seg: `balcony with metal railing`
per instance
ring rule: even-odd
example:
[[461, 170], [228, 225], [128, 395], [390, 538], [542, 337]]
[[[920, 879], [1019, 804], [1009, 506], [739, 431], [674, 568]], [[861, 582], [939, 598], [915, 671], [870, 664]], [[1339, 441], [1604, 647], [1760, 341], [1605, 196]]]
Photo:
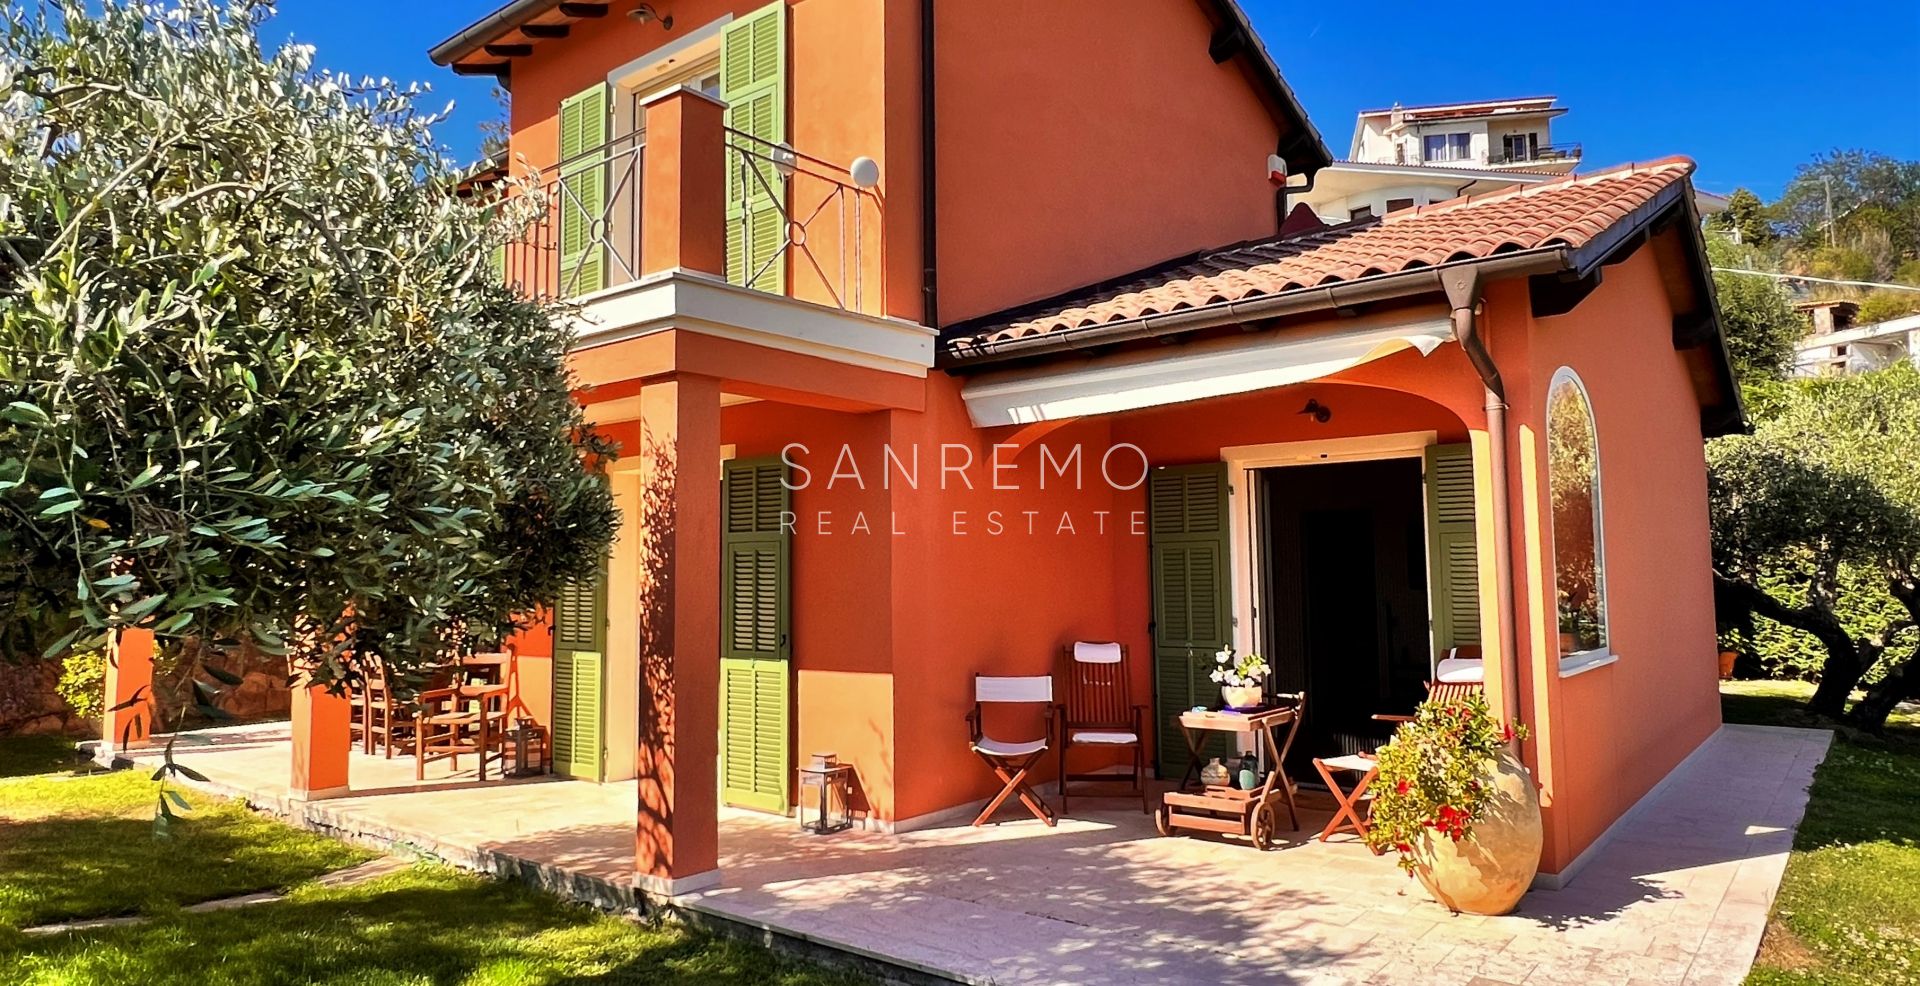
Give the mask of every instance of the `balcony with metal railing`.
[[[853, 312], [885, 314], [885, 255], [880, 238], [883, 203], [877, 191], [878, 166], [863, 157], [846, 168], [733, 128], [724, 128], [722, 167], [725, 173], [724, 274], [729, 283]], [[508, 192], [538, 197], [524, 232], [504, 248], [501, 264], [507, 282], [530, 296], [580, 300], [642, 280], [648, 206], [646, 131], [623, 135], [544, 169]]]
[[932, 362], [932, 329], [889, 315], [883, 196], [878, 163], [863, 157], [843, 166], [725, 125], [719, 102], [690, 88], [647, 103], [644, 127], [503, 186], [502, 209], [519, 210], [520, 233], [495, 257], [509, 285], [532, 297], [567, 300], [577, 308], [581, 346], [673, 328], [717, 334], [868, 365], [923, 372]]
[[1489, 154], [1489, 166], [1512, 167], [1540, 164], [1575, 164], [1582, 158], [1582, 145], [1578, 142], [1543, 144], [1524, 146], [1516, 142], [1509, 146], [1491, 148]]

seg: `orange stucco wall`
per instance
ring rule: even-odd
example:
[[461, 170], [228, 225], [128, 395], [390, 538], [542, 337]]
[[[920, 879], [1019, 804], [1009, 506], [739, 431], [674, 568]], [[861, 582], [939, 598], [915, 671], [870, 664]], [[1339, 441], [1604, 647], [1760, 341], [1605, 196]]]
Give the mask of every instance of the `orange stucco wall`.
[[551, 726], [552, 700], [552, 659], [553, 641], [549, 616], [544, 610], [527, 627], [511, 636], [506, 642], [507, 650], [515, 656], [508, 675], [515, 703], [509, 714], [516, 718], [524, 716], [543, 726]]
[[[1534, 695], [1545, 700], [1543, 742], [1553, 808], [1545, 868], [1554, 872], [1573, 862], [1612, 822], [1720, 725], [1704, 462], [1698, 405], [1682, 362], [1671, 345], [1671, 317], [1652, 252], [1644, 250], [1605, 270], [1603, 284], [1572, 313], [1531, 322], [1524, 380], [1509, 382], [1523, 471], [1521, 494], [1530, 501], [1526, 554], [1530, 578], [1538, 582], [1525, 640], [1537, 679]], [[1553, 616], [1551, 531], [1545, 477], [1545, 401], [1554, 373], [1564, 365], [1580, 376], [1591, 402], [1598, 442], [1609, 645], [1619, 662], [1564, 679], [1557, 674], [1557, 631]]]
[[723, 415], [722, 437], [743, 458], [780, 454], [792, 442], [816, 452], [793, 451], [788, 457], [815, 472], [791, 497], [796, 520], [792, 536], [792, 643], [795, 706], [790, 743], [797, 763], [813, 752], [833, 752], [856, 767], [857, 804], [881, 817], [894, 817], [896, 793], [894, 778], [896, 704], [893, 653], [888, 641], [891, 612], [879, 602], [891, 590], [894, 545], [886, 495], [875, 482], [828, 482], [839, 447], [851, 448], [860, 462], [877, 462], [880, 445], [886, 440], [887, 412], [849, 414], [760, 402], [728, 408]]
[[939, 317], [944, 324], [1050, 296], [1201, 249], [1272, 234], [1278, 226], [1264, 164], [1277, 145], [1279, 126], [1235, 60], [1216, 65], [1207, 53], [1211, 29], [1200, 3], [1163, 0], [1113, 0], [1098, 4], [1023, 0], [970, 0], [935, 7]]

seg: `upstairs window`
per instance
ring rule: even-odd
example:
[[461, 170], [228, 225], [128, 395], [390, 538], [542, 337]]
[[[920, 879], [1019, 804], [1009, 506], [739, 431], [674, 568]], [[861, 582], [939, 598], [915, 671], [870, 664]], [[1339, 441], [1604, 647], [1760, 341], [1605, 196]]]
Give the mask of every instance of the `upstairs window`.
[[1464, 161], [1470, 157], [1471, 134], [1466, 133], [1427, 135], [1423, 137], [1423, 160], [1429, 163]]
[[1575, 373], [1563, 368], [1553, 379], [1547, 401], [1547, 464], [1551, 506], [1552, 538], [1560, 655], [1561, 659], [1606, 652], [1608, 644], [1605, 592], [1605, 569], [1596, 429], [1587, 393]]
[[1391, 198], [1386, 200], [1386, 211], [1390, 213], [1413, 208], [1414, 204], [1414, 198]]

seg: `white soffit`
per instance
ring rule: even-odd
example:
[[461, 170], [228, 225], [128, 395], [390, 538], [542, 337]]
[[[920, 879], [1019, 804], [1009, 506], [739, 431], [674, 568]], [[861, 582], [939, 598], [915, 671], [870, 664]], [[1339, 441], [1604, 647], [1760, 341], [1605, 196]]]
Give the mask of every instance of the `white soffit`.
[[578, 350], [671, 329], [689, 331], [924, 379], [934, 362], [934, 329], [904, 320], [857, 313], [735, 285], [706, 274], [675, 269], [576, 299], [580, 310], [573, 322]]
[[1191, 345], [1028, 370], [983, 374], [970, 381], [962, 391], [973, 424], [980, 427], [1022, 424], [1118, 412], [1262, 390], [1316, 379], [1413, 347], [1424, 356], [1454, 337], [1448, 317], [1435, 317], [1386, 325], [1331, 323], [1308, 329], [1217, 339]]

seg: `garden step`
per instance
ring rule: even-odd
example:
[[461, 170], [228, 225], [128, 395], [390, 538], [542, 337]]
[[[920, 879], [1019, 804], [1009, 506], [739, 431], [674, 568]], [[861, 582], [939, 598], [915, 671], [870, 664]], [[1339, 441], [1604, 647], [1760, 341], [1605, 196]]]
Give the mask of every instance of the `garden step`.
[[[409, 860], [395, 856], [384, 856], [365, 863], [323, 875], [315, 881], [319, 886], [338, 887], [360, 884], [406, 868], [412, 864]], [[22, 929], [23, 934], [41, 936], [87, 931], [141, 924], [152, 919], [149, 915], [123, 916], [86, 919], [43, 925]], [[281, 891], [262, 891], [205, 901], [184, 907], [183, 911], [196, 914], [235, 909], [283, 900], [287, 895]]]

